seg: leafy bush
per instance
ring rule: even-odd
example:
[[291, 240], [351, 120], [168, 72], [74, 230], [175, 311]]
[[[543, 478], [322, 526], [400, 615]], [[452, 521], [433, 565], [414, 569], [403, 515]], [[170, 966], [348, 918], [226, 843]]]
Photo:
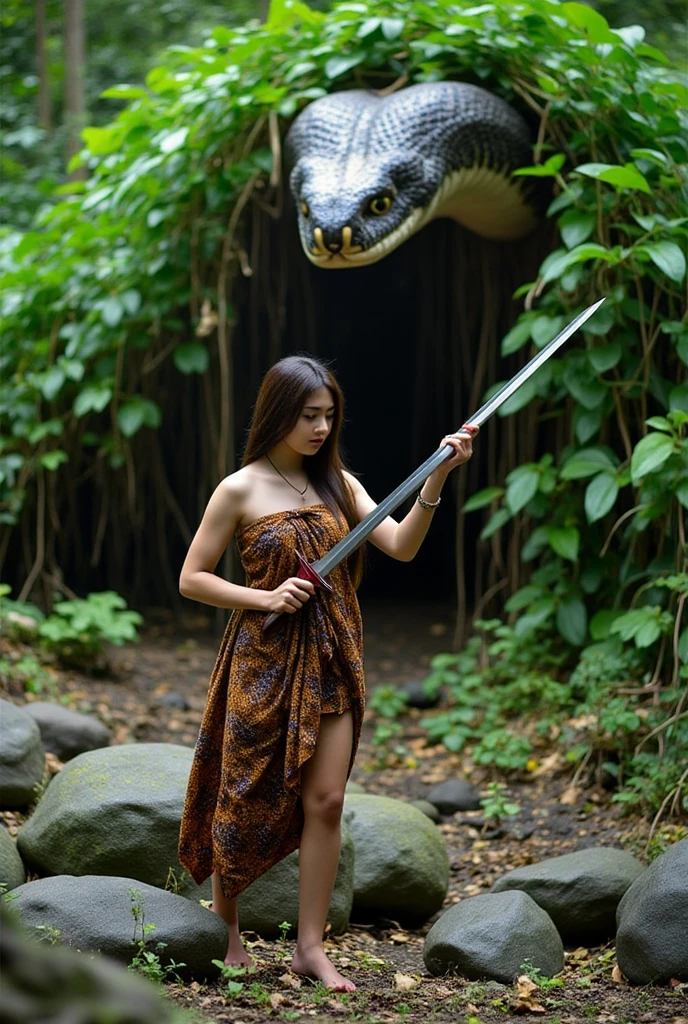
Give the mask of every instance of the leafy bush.
[[54, 613], [40, 624], [39, 633], [45, 646], [56, 654], [64, 664], [76, 667], [92, 667], [102, 654], [105, 643], [121, 646], [124, 642], [138, 641], [136, 626], [144, 620], [136, 611], [126, 610], [126, 603], [122, 597], [111, 591], [92, 593], [86, 599], [61, 602], [55, 605]]

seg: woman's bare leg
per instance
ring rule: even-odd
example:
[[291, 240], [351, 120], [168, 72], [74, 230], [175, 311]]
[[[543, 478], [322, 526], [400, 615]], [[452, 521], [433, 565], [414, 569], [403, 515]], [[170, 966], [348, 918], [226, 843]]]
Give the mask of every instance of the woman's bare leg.
[[212, 894], [213, 898], [211, 909], [222, 917], [228, 925], [229, 933], [228, 951], [224, 960], [225, 965], [240, 966], [249, 966], [253, 961], [244, 948], [240, 935], [238, 923], [237, 898], [227, 900], [222, 892], [217, 872], [212, 873]]
[[313, 975], [327, 987], [339, 991], [354, 991], [357, 986], [340, 974], [326, 956], [323, 947], [323, 933], [338, 867], [341, 841], [341, 815], [353, 738], [353, 723], [351, 711], [339, 715], [327, 714], [321, 716], [319, 734], [314, 755], [302, 766], [301, 791], [305, 821], [301, 839], [299, 857], [300, 889], [299, 921], [297, 943], [291, 968], [297, 973]]

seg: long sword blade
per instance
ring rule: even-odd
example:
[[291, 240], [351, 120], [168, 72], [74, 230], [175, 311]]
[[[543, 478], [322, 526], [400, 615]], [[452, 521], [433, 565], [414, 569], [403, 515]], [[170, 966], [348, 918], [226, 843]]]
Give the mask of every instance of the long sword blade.
[[[455, 452], [452, 446], [446, 445], [441, 447], [432, 455], [324, 556], [311, 565], [320, 576], [324, 576], [363, 543], [370, 533], [408, 497], [415, 492], [435, 469]], [[556, 351], [589, 319], [606, 299], [602, 298], [582, 312], [551, 341], [474, 414], [465, 420], [466, 424], [482, 426], [508, 398], [516, 392], [546, 361]]]

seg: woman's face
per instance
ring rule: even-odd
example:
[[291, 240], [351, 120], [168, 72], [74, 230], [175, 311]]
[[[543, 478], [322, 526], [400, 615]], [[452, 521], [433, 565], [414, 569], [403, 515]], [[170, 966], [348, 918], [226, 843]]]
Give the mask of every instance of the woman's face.
[[304, 455], [312, 455], [316, 453], [331, 431], [335, 408], [332, 394], [329, 388], [325, 386], [321, 387], [310, 393], [307, 397], [296, 425], [284, 439], [285, 443], [298, 453]]

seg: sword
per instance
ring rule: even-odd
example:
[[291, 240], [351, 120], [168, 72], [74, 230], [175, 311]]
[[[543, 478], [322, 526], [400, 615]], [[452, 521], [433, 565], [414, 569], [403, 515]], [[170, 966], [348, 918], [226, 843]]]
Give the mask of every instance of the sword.
[[[385, 499], [325, 555], [313, 563], [309, 563], [300, 552], [296, 551], [300, 564], [296, 577], [308, 580], [316, 586], [332, 593], [333, 589], [324, 577], [359, 546], [378, 525], [421, 485], [439, 465], [454, 454], [454, 448], [449, 444], [439, 448]], [[514, 394], [593, 314], [605, 300], [604, 296], [581, 313], [538, 353], [508, 382], [504, 385], [472, 416], [465, 420], [466, 424], [482, 426], [510, 396]], [[282, 613], [274, 612], [267, 615], [262, 630], [267, 629]]]

